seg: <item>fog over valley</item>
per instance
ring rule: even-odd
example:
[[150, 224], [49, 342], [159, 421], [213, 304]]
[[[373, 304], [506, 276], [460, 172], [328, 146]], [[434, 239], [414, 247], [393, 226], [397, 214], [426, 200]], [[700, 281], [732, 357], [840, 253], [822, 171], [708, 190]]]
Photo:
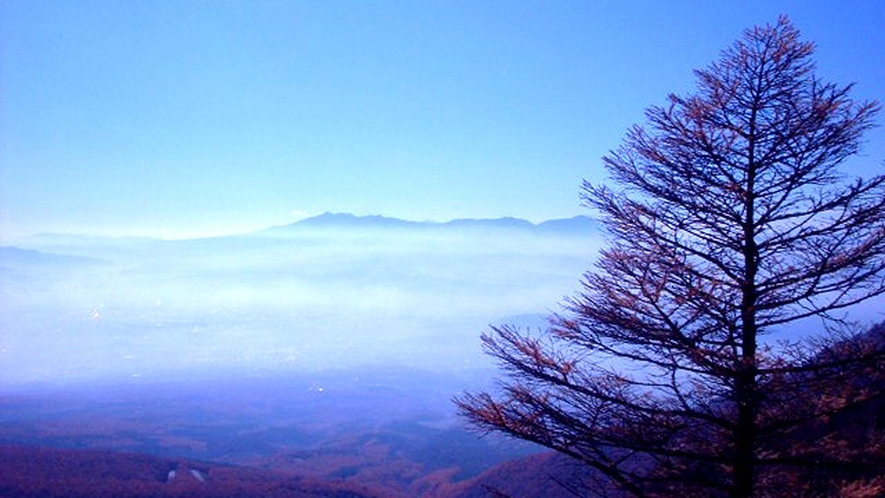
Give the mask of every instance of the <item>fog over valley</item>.
[[543, 316], [559, 309], [561, 299], [576, 290], [581, 273], [590, 267], [603, 240], [596, 222], [584, 217], [534, 224], [518, 219], [458, 220], [447, 223], [419, 223], [387, 218], [326, 214], [289, 225], [236, 236], [187, 240], [128, 239], [49, 234], [31, 237], [3, 247], [0, 265], [1, 388], [45, 384], [61, 385], [225, 371], [254, 372], [337, 370], [366, 366], [418, 367], [439, 372], [480, 369], [488, 365], [480, 352], [479, 334], [491, 323], [513, 322], [544, 326]]

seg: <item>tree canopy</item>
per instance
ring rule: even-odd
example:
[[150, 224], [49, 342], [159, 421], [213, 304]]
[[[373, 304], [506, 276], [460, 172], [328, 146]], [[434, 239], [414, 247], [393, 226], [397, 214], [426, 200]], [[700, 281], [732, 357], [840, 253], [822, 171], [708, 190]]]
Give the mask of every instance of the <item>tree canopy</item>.
[[[697, 92], [687, 96], [671, 95], [667, 104], [646, 110], [647, 125], [630, 128], [622, 145], [603, 159], [614, 185], [583, 184], [583, 199], [605, 222], [611, 241], [561, 314], [552, 317], [549, 330], [532, 332], [509, 326], [495, 327], [483, 336], [484, 346], [506, 373], [499, 392], [465, 394], [456, 400], [463, 415], [482, 430], [499, 431], [555, 449], [588, 465], [599, 479], [598, 494], [614, 488], [635, 496], [754, 496], [768, 492], [809, 468], [844, 470], [855, 463], [881, 465], [881, 455], [803, 449], [784, 442], [846, 408], [867, 402], [879, 393], [878, 386], [860, 385], [882, 367], [882, 345], [847, 320], [846, 309], [885, 292], [885, 176], [851, 178], [839, 169], [859, 148], [879, 109], [878, 102], [855, 102], [849, 96], [852, 87], [823, 82], [815, 76], [813, 43], [805, 42], [787, 18], [746, 31], [714, 64], [697, 72]], [[816, 316], [827, 333], [811, 335], [802, 330]], [[794, 328], [791, 342], [767, 338], [788, 326]], [[853, 481], [874, 488], [861, 467]]]

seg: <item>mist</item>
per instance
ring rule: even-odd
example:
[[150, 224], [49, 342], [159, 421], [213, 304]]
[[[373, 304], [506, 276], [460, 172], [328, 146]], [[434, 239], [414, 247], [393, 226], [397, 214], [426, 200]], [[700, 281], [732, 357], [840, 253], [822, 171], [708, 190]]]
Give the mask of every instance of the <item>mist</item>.
[[231, 372], [273, 372], [337, 370], [369, 366], [416, 367], [440, 373], [487, 368], [478, 337], [489, 324], [517, 321], [543, 325], [542, 316], [558, 310], [562, 299], [576, 290], [581, 274], [591, 267], [602, 240], [595, 223], [585, 217], [537, 225], [519, 220], [464, 220], [447, 223], [414, 223], [384, 218], [325, 215], [290, 225], [237, 236], [187, 240], [123, 239], [62, 235], [38, 235], [4, 248], [0, 265], [0, 329], [0, 387], [58, 385]]

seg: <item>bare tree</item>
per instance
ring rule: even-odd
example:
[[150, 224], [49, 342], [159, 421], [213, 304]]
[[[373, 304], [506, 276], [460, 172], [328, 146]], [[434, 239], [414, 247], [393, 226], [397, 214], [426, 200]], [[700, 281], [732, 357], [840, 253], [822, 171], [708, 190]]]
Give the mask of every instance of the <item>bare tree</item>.
[[[483, 336], [485, 350], [499, 361], [507, 376], [498, 394], [468, 393], [456, 400], [463, 415], [482, 430], [499, 431], [555, 449], [586, 464], [626, 494], [754, 497], [785, 468], [846, 464], [838, 455], [812, 455], [782, 442], [816, 421], [874, 396], [871, 388], [853, 385], [852, 380], [882, 366], [881, 344], [853, 332], [843, 310], [885, 292], [885, 177], [849, 179], [837, 169], [856, 152], [879, 107], [877, 102], [856, 103], [849, 98], [850, 87], [821, 82], [814, 74], [813, 45], [804, 41], [786, 17], [772, 25], [749, 30], [709, 68], [697, 71], [697, 94], [686, 97], [670, 96], [668, 105], [647, 110], [648, 126], [629, 129], [624, 144], [603, 159], [618, 189], [584, 182], [583, 200], [600, 214], [610, 234], [610, 247], [602, 252], [595, 269], [584, 276], [582, 292], [567, 301], [563, 314], [552, 318], [550, 330], [533, 333], [508, 326], [496, 327]], [[812, 339], [801, 330], [813, 316], [821, 319], [828, 333]], [[771, 335], [790, 324], [799, 339], [792, 343], [771, 341]]]

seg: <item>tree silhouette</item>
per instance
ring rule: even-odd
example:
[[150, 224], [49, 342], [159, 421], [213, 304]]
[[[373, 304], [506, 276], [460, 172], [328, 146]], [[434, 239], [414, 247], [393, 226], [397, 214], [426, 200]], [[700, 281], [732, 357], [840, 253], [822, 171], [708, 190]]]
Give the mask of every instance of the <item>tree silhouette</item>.
[[[885, 177], [849, 179], [837, 169], [856, 152], [879, 107], [877, 102], [856, 103], [849, 98], [850, 87], [824, 83], [814, 76], [813, 45], [803, 41], [787, 18], [774, 24], [749, 30], [708, 69], [696, 71], [698, 92], [688, 97], [670, 96], [668, 105], [647, 109], [648, 126], [629, 129], [623, 145], [603, 160], [618, 189], [584, 182], [583, 199], [599, 213], [610, 234], [610, 244], [584, 278], [581, 293], [570, 299], [546, 332], [522, 331], [510, 326], [495, 327], [482, 337], [486, 351], [498, 360], [507, 376], [497, 394], [471, 393], [455, 399], [463, 415], [482, 430], [499, 431], [555, 449], [594, 468], [601, 479], [634, 496], [755, 496], [802, 469], [847, 466], [847, 452], [802, 451], [787, 441], [837, 412], [872, 399], [877, 389], [855, 382], [882, 367], [881, 343], [855, 331], [842, 310], [885, 292]], [[801, 333], [811, 317], [821, 318], [827, 333], [814, 337]], [[772, 340], [788, 324], [797, 337], [793, 342]]]

